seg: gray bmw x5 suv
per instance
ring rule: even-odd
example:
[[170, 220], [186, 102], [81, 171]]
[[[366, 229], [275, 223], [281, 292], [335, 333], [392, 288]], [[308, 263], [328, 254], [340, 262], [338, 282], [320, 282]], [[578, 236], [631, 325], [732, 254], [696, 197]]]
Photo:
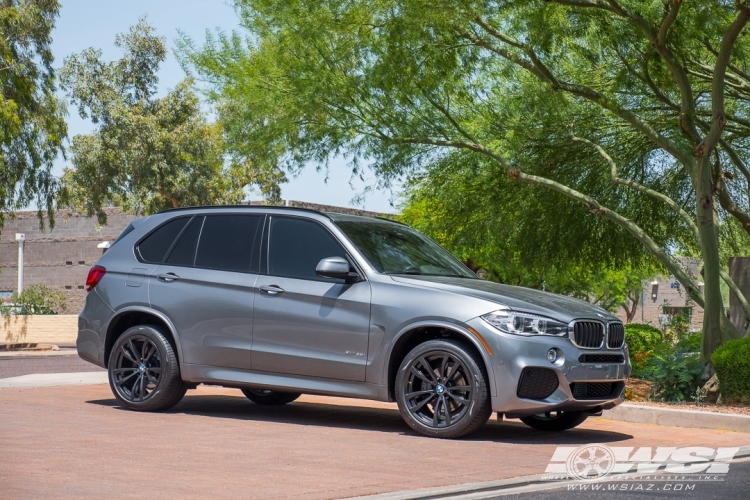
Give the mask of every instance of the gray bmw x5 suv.
[[237, 388], [258, 405], [277, 405], [292, 402], [303, 393], [353, 397], [395, 402], [408, 426], [426, 436], [456, 438], [480, 428], [494, 411], [522, 421], [537, 430], [560, 431], [577, 426], [588, 417], [621, 403], [630, 367], [622, 322], [604, 310], [573, 298], [481, 280], [443, 248], [409, 226], [386, 220], [298, 209], [240, 206], [175, 209], [133, 221], [88, 273], [86, 302], [79, 317], [77, 348], [81, 358], [108, 369], [110, 386], [117, 400], [129, 410], [163, 411], [177, 404], [189, 389], [205, 383]]

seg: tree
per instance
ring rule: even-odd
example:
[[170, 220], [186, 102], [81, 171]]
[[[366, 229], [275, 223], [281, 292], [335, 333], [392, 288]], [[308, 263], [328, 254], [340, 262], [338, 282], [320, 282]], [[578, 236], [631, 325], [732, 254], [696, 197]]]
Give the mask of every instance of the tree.
[[44, 226], [43, 211], [45, 207], [50, 226], [54, 226], [54, 205], [58, 185], [51, 173], [53, 162], [59, 154], [64, 154], [63, 142], [67, 134], [62, 107], [55, 95], [55, 75], [52, 66], [51, 35], [59, 10], [59, 2], [55, 0], [0, 0], [0, 230], [7, 214], [24, 208], [33, 201], [37, 203], [40, 226]]
[[[219, 104], [222, 123], [238, 125], [246, 115], [262, 126], [247, 127], [233, 139], [293, 166], [311, 158], [324, 160], [345, 150], [353, 159], [369, 159], [376, 172], [385, 180], [433, 162], [459, 148], [494, 160], [509, 179], [546, 190], [549, 197], [562, 196], [626, 231], [683, 284], [694, 302], [705, 309], [702, 352], [705, 358], [724, 342], [740, 335], [722, 314], [721, 278], [736, 289], [718, 260], [721, 220], [732, 217], [750, 234], [750, 217], [746, 209], [750, 184], [747, 155], [750, 132], [750, 68], [745, 58], [750, 42], [742, 33], [750, 17], [749, 0], [691, 3], [669, 0], [646, 3], [634, 0], [506, 0], [484, 1], [364, 0], [348, 2], [320, 1], [237, 0], [236, 5], [250, 36], [218, 36], [200, 50], [183, 40], [182, 55], [211, 86], [209, 96]], [[638, 204], [650, 198], [661, 204], [657, 217], [678, 219], [681, 244], [697, 250], [703, 262], [704, 292], [678, 264], [669, 240], [650, 230], [655, 216], [638, 212]], [[604, 178], [609, 183], [609, 196], [599, 196]]]
[[[586, 217], [586, 209], [563, 198], [550, 198], [548, 193], [530, 186], [518, 185], [501, 173], [496, 162], [461, 151], [457, 151], [426, 167], [424, 171], [405, 184], [405, 200], [401, 220], [425, 232], [462, 259], [472, 270], [484, 269], [491, 280], [576, 296], [598, 304], [613, 312], [622, 307], [630, 319], [636, 312], [643, 280], [653, 278], [663, 270], [643, 246], [618, 227], [600, 218]], [[664, 224], [661, 218], [650, 220], [653, 233], [665, 240], [670, 224]], [[647, 198], [638, 210], [658, 215], [659, 203]]]
[[74, 136], [71, 150], [74, 169], [66, 169], [64, 176], [66, 202], [90, 215], [96, 214], [101, 222], [107, 222], [103, 206], [116, 204], [131, 212], [153, 213], [166, 208], [195, 205], [239, 203], [245, 197], [244, 188], [252, 184], [259, 185], [267, 197], [278, 198], [278, 184], [284, 176], [260, 172], [250, 160], [225, 159], [225, 147], [221, 127], [206, 120], [189, 79], [179, 84], [162, 98], [155, 97], [159, 64], [164, 61], [167, 53], [164, 39], [157, 36], [144, 18], [126, 34], [117, 35], [115, 44], [124, 50], [123, 58], [109, 63], [101, 60], [101, 51], [92, 48], [66, 58], [60, 74], [62, 85], [83, 118], [89, 118], [98, 127], [93, 134]]

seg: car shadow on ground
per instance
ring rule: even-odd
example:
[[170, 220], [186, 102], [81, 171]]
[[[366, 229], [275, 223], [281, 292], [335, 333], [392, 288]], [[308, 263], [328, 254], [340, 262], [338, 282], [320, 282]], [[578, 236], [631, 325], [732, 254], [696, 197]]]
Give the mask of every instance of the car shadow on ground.
[[[266, 406], [254, 404], [245, 398], [222, 395], [188, 395], [176, 406], [166, 413], [195, 415], [222, 418], [290, 424], [308, 426], [320, 426], [402, 434], [417, 437], [422, 437], [410, 429], [403, 420], [397, 408], [390, 409], [304, 402], [296, 402], [281, 406]], [[550, 433], [533, 430], [517, 420], [498, 422], [493, 415], [489, 422], [481, 429], [463, 440], [470, 441], [488, 441], [502, 443], [572, 445], [595, 443], [611, 443], [632, 439], [632, 435], [619, 432], [596, 430], [582, 428], [556, 433]], [[111, 407], [115, 409], [127, 411], [113, 398], [87, 401], [87, 403]]]

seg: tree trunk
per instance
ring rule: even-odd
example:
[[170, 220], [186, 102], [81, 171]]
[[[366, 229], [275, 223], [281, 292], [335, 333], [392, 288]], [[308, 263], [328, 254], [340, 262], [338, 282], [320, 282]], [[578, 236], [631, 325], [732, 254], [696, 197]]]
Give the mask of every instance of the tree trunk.
[[739, 333], [729, 321], [724, 313], [723, 301], [720, 288], [721, 268], [719, 253], [718, 222], [716, 218], [715, 204], [712, 182], [712, 168], [708, 157], [699, 157], [695, 174], [694, 184], [696, 192], [696, 218], [701, 246], [704, 268], [704, 309], [703, 334], [701, 352], [703, 359], [710, 359], [711, 354], [726, 341], [735, 338], [739, 338]]
[[626, 323], [631, 323], [636, 315], [638, 304], [638, 299], [633, 299], [633, 297], [627, 296], [622, 306], [625, 311], [626, 315]]

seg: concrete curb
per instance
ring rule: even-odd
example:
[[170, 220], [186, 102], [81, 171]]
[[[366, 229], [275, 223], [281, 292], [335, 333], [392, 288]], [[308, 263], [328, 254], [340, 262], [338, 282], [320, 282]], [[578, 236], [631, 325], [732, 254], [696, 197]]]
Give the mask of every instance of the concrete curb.
[[659, 425], [697, 428], [731, 430], [741, 432], [750, 432], [750, 415], [731, 414], [707, 411], [676, 409], [638, 405], [625, 403], [604, 412], [602, 418], [635, 423], [643, 423]]
[[59, 386], [82, 385], [92, 385], [108, 383], [108, 372], [78, 372], [76, 373], [59, 373], [33, 374], [0, 379], [0, 389], [15, 388], [48, 387]]
[[0, 353], [6, 352], [25, 351], [58, 351], [61, 349], [56, 345], [52, 344], [38, 343], [0, 343]]
[[0, 351], [0, 360], [4, 359], [15, 358], [44, 357], [67, 356], [77, 356], [78, 354], [76, 349], [66, 348], [61, 348], [60, 350], [54, 351], [25, 351]]

